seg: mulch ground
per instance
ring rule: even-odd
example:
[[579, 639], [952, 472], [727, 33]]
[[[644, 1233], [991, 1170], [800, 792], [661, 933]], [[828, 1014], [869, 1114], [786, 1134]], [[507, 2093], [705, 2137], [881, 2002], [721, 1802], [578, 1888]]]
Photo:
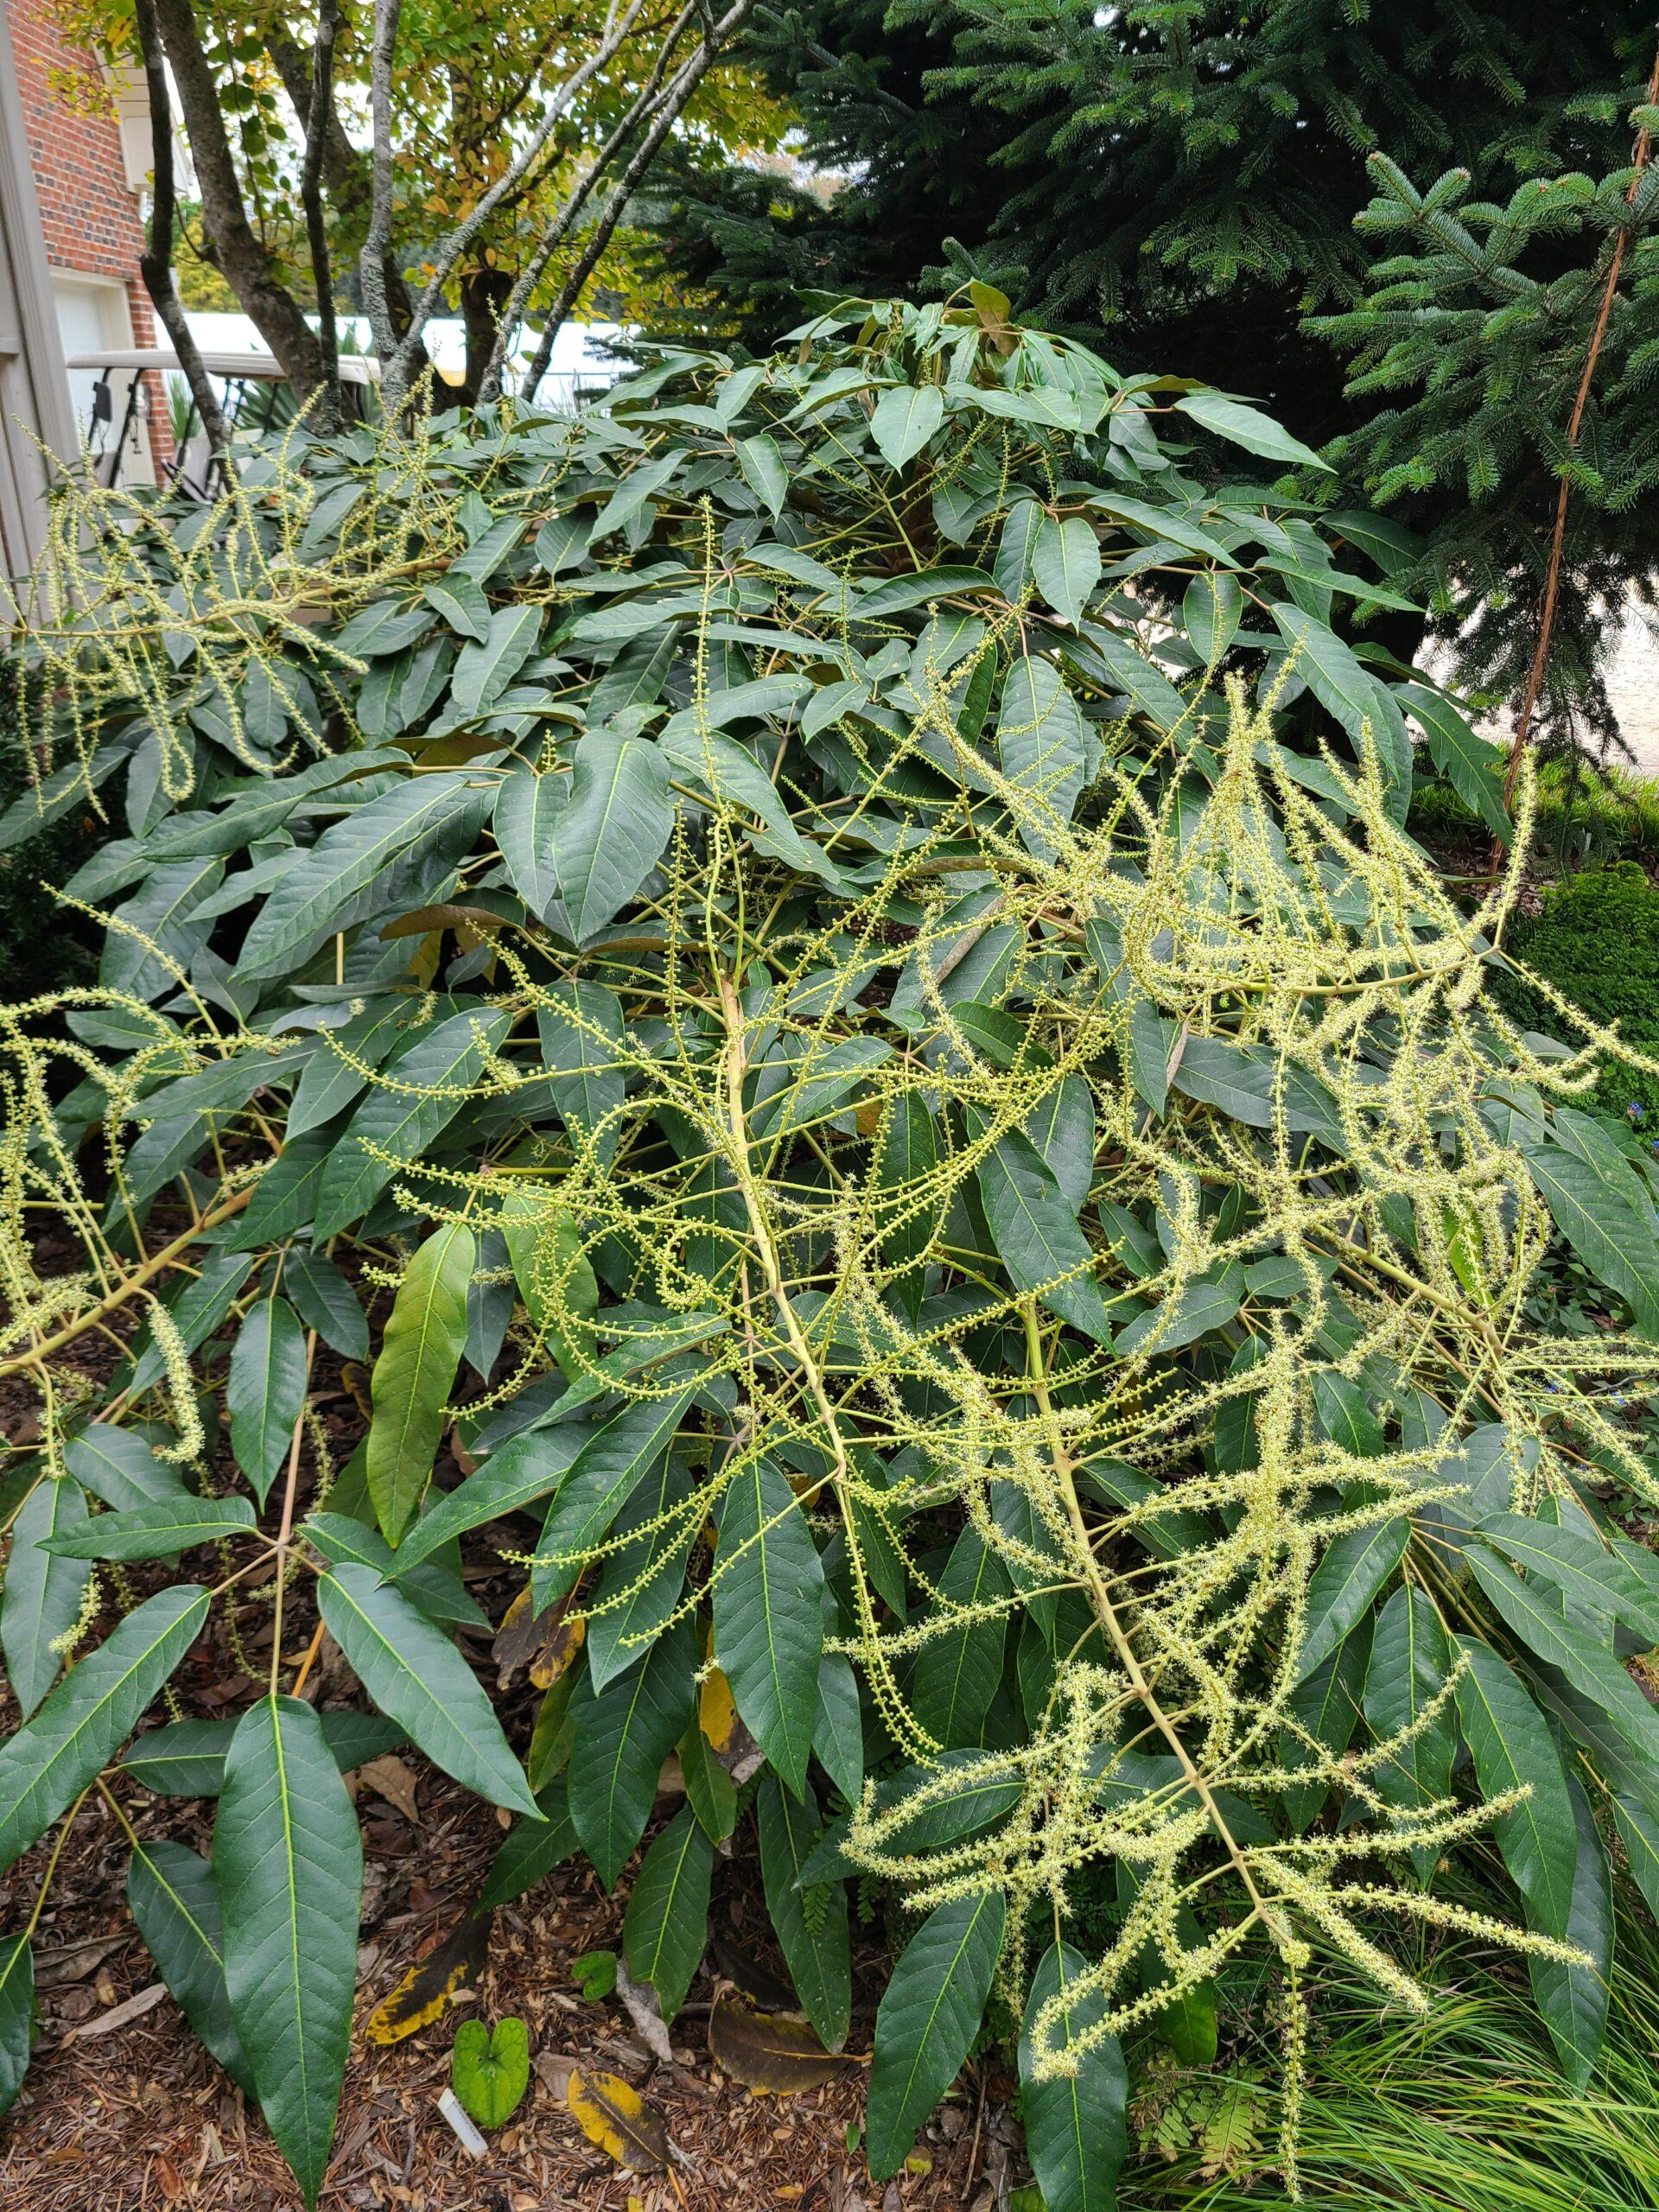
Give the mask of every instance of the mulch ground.
[[[715, 1960], [758, 1997], [783, 1964], [771, 1938], [749, 1822], [716, 1865], [709, 1958], [671, 2032], [672, 2063], [652, 2056], [619, 2000], [587, 2002], [577, 1993], [570, 1962], [594, 1949], [618, 1950], [632, 1867], [607, 1897], [585, 1860], [572, 1860], [493, 1919], [487, 1963], [442, 2018], [391, 2047], [368, 2042], [364, 2024], [404, 1974], [465, 1919], [505, 1823], [407, 1747], [374, 1780], [355, 1777], [365, 1851], [355, 2032], [322, 2208], [403, 2207], [409, 2212], [744, 2212], [776, 2206], [807, 2212], [997, 2212], [1021, 2165], [1007, 2101], [1014, 2084], [993, 2062], [968, 2070], [917, 2145], [918, 2171], [874, 2185], [857, 2148], [873, 2018], [887, 1958], [879, 1927], [855, 1936], [855, 2002], [848, 2068], [825, 2086], [791, 2096], [754, 2095], [720, 2072], [706, 2048]], [[159, 1980], [124, 1900], [129, 1847], [113, 1816], [95, 1796], [83, 1805], [60, 1858], [35, 1938], [38, 2024], [29, 2075], [0, 2133], [0, 2202], [7, 2212], [298, 2212], [302, 2200], [259, 2119], [201, 2046]], [[489, 2023], [514, 2014], [526, 2022], [534, 2064], [527, 2098], [474, 2164], [438, 2111], [455, 2024], [473, 2012]], [[571, 2066], [622, 2076], [662, 2120], [671, 2152], [667, 2172], [622, 2171], [583, 2135], [563, 2094]], [[221, 1608], [175, 1680], [184, 1712], [239, 1711], [257, 1686], [227, 1647]], [[137, 1834], [209, 1847], [213, 1806], [153, 1796], [130, 1783], [117, 1788]], [[362, 1431], [361, 1378], [332, 1370], [323, 1358], [314, 1393], [339, 1465]], [[505, 1568], [483, 1535], [468, 1551], [467, 1584], [498, 1624], [521, 1576]], [[33, 1910], [51, 1836], [0, 1878], [0, 1931], [16, 1928]], [[307, 1690], [320, 1706], [364, 1702], [344, 1662], [327, 1639]], [[239, 1609], [243, 1662], [263, 1673], [270, 1653], [270, 1610], [255, 1602]], [[527, 1743], [537, 1695], [522, 1674], [496, 1695], [514, 1741]], [[16, 1446], [33, 1432], [33, 1391], [11, 1383], [0, 1391], [0, 1429]], [[302, 1577], [284, 1614], [284, 1656], [297, 1661], [316, 1619]], [[115, 1347], [89, 1343], [81, 1357], [89, 1372], [110, 1368]], [[496, 1692], [487, 1639], [462, 1641]], [[137, 1596], [172, 1578], [166, 1570], [133, 1570]], [[18, 1720], [0, 1674], [0, 1734]]]

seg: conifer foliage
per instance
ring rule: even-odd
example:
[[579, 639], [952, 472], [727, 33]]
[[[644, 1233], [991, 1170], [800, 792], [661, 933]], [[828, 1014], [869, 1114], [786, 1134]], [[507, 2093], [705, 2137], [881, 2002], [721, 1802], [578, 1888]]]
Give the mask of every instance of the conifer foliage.
[[[803, 2012], [831, 2049], [849, 2033], [851, 1885], [885, 1878], [912, 1916], [877, 2015], [866, 2142], [878, 2178], [898, 2171], [1000, 1989], [1018, 2017], [1032, 2158], [1053, 2212], [1098, 2205], [1123, 2139], [1125, 2031], [1146, 2021], [1202, 2056], [1227, 1961], [1263, 1959], [1284, 2034], [1288, 2185], [1309, 1996], [1333, 1953], [1407, 2005], [1427, 2001], [1378, 1929], [1471, 1924], [1525, 1954], [1565, 2068], [1588, 2079], [1606, 2003], [1608, 1820], [1651, 1893], [1659, 1851], [1659, 1725], [1616, 1640], [1659, 1641], [1659, 1573], [1597, 1502], [1604, 1473], [1651, 1497], [1654, 1479], [1605, 1385], [1648, 1390], [1659, 1370], [1659, 1248], [1650, 1164], [1580, 1100], [1612, 1039], [1548, 1049], [1504, 1023], [1484, 988], [1512, 883], [1460, 912], [1403, 829], [1417, 722], [1434, 760], [1497, 804], [1454, 709], [1349, 643], [1341, 609], [1389, 596], [1363, 516], [1325, 531], [1266, 483], [1300, 450], [1271, 418], [1187, 383], [1121, 377], [1080, 346], [1019, 328], [987, 289], [950, 307], [848, 306], [763, 363], [674, 352], [595, 409], [352, 435], [249, 459], [218, 509], [168, 530], [135, 494], [66, 503], [33, 641], [48, 810], [124, 784], [129, 823], [70, 892], [107, 918], [100, 986], [6, 1010], [0, 1372], [36, 1385], [41, 1440], [6, 1465], [5, 1651], [25, 1712], [0, 1747], [0, 1867], [35, 1851], [99, 1790], [133, 1833], [132, 1909], [160, 1973], [223, 2066], [251, 2088], [310, 2200], [322, 2185], [350, 2033], [360, 1843], [341, 1771], [401, 1735], [515, 1821], [479, 1899], [486, 1915], [576, 1851], [629, 1890], [626, 1964], [671, 2018], [697, 1971], [715, 1847], [752, 1820], [767, 1904]], [[569, 1663], [515, 1743], [454, 1638], [477, 1613], [459, 1566], [487, 1536]], [[1610, 1331], [1556, 1335], [1529, 1316], [1537, 1269], [1562, 1238], [1605, 1289]], [[1513, 1885], [1510, 1920], [1474, 1920], [1438, 1886], [1439, 1859], [1491, 1834]], [[0, 2094], [23, 2077], [35, 1905], [0, 1951]], [[328, 1352], [369, 1367], [367, 1435], [340, 1466], [314, 1403]], [[213, 1861], [142, 1840], [147, 1791], [216, 1799]], [[200, 1712], [210, 1617], [254, 1684], [238, 1710]], [[1236, 457], [1221, 489], [1180, 465], [1196, 428]], [[687, 1805], [651, 1834], [659, 1771], [677, 1748]], [[1078, 1921], [1077, 1885], [1110, 1874], [1116, 1923]], [[356, 1687], [316, 1699], [323, 1634]]]

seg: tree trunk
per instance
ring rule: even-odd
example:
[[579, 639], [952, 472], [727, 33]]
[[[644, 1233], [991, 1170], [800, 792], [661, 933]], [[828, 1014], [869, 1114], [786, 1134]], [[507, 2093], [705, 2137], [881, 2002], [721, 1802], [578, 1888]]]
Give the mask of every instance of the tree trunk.
[[154, 0], [156, 20], [179, 97], [200, 196], [203, 224], [213, 246], [214, 261], [272, 352], [288, 382], [302, 400], [323, 382], [321, 349], [299, 305], [279, 280], [270, 257], [248, 219], [212, 71], [204, 51], [190, 0]]
[[464, 382], [458, 397], [461, 404], [476, 405], [484, 380], [494, 357], [502, 315], [513, 288], [511, 273], [492, 267], [480, 266], [462, 271], [458, 287], [466, 348]]

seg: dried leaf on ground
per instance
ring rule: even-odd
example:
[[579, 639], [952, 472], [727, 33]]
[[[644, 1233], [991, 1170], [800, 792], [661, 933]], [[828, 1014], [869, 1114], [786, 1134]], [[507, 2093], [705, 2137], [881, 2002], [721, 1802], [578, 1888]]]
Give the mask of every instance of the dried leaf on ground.
[[635, 2171], [652, 2172], [664, 2171], [669, 2164], [670, 2146], [662, 2115], [621, 2078], [609, 2074], [585, 2074], [573, 2070], [566, 2091], [567, 2106], [588, 2137], [619, 2164]]
[[383, 2045], [397, 2043], [443, 2016], [455, 1991], [470, 1985], [482, 1971], [487, 1960], [490, 1917], [468, 1915], [443, 1942], [410, 1968], [372, 2013], [364, 2031], [369, 2043]]
[[723, 2072], [753, 2090], [789, 2095], [822, 2085], [849, 2063], [844, 2055], [829, 2053], [809, 2022], [798, 2015], [759, 2013], [730, 1992], [721, 1992], [716, 1998], [709, 2024], [709, 2047]]
[[673, 2064], [673, 2054], [656, 1990], [650, 1984], [636, 1982], [629, 1974], [625, 1961], [619, 1955], [616, 1964], [615, 1993], [626, 2009], [632, 2024], [652, 2056], [664, 2064]]
[[420, 1825], [416, 1774], [408, 1764], [396, 1755], [387, 1754], [367, 1762], [358, 1770], [359, 1779], [394, 1807], [413, 1826]]

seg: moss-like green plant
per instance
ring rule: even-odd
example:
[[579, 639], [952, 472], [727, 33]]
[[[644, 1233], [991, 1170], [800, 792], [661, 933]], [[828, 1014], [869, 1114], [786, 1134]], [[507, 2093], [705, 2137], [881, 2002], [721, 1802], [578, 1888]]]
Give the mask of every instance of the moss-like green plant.
[[[1513, 873], [1465, 912], [1406, 832], [1407, 715], [1474, 789], [1479, 755], [1454, 712], [1326, 619], [1388, 585], [1249, 476], [1201, 483], [1179, 442], [1186, 395], [1007, 321], [993, 295], [956, 308], [848, 309], [746, 368], [676, 353], [574, 420], [502, 417], [409, 448], [361, 436], [245, 467], [219, 511], [169, 536], [144, 512], [82, 552], [87, 517], [67, 506], [35, 652], [55, 688], [63, 774], [115, 750], [158, 800], [70, 895], [108, 911], [103, 986], [1, 1014], [9, 1122], [0, 1152], [1, 1371], [35, 1382], [41, 1443], [9, 1477], [7, 1656], [46, 1646], [37, 1712], [0, 1748], [0, 1865], [96, 1788], [217, 1789], [220, 2054], [250, 2072], [286, 2153], [315, 2191], [333, 2120], [350, 2008], [356, 1824], [335, 1769], [360, 1752], [298, 1696], [324, 1629], [391, 1721], [454, 1776], [521, 1816], [483, 1894], [500, 1904], [579, 1847], [613, 1882], [645, 1835], [660, 1770], [677, 1751], [688, 1808], [652, 1839], [625, 1929], [630, 1975], [671, 2016], [696, 1972], [716, 1846], [753, 1809], [769, 1909], [803, 2007], [830, 2046], [851, 2018], [848, 1883], [893, 1884], [919, 1923], [893, 1969], [877, 2027], [866, 2136], [878, 2176], [894, 2172], [968, 2049], [995, 1982], [1022, 2018], [1026, 2105], [1053, 2207], [1085, 2202], [1079, 2099], [1103, 2158], [1122, 2142], [1123, 2030], [1154, 2019], [1190, 2048], [1214, 2040], [1214, 1978], [1246, 1954], [1266, 1958], [1283, 2035], [1283, 2169], [1294, 2189], [1309, 1996], [1332, 1954], [1403, 2004], [1427, 1999], [1374, 1934], [1379, 1919], [1478, 1927], [1532, 1962], [1544, 2018], [1581, 2082], [1593, 2067], [1611, 1936], [1600, 1819], [1659, 1864], [1659, 1723], [1618, 1652], [1659, 1637], [1659, 1574], [1606, 1522], [1594, 1486], [1605, 1469], [1646, 1497], [1655, 1485], [1609, 1384], [1652, 1388], [1659, 1282], [1646, 1158], [1576, 1105], [1608, 1045], [1541, 1053], [1486, 990]], [[447, 1630], [469, 1617], [456, 1542], [489, 1527], [539, 1624], [545, 1678], [526, 1774]], [[263, 1692], [238, 1719], [181, 1714], [121, 1750], [214, 1606]], [[1593, 1343], [1529, 1323], [1525, 1300], [1558, 1235], [1607, 1287], [1610, 1322]], [[343, 1468], [309, 1400], [320, 1349], [371, 1363], [372, 1421]], [[1518, 1924], [1474, 1913], [1434, 1885], [1451, 1852], [1494, 1834], [1518, 1897]], [[1294, 457], [1265, 418], [1210, 394], [1201, 417], [1250, 454]], [[1116, 1916], [1085, 1950], [1072, 1892], [1109, 1868]], [[140, 1914], [160, 1966], [182, 1992], [177, 1929]], [[137, 1566], [206, 1545], [204, 1584]], [[93, 1382], [79, 1347], [114, 1334], [122, 1363]], [[1299, 686], [1329, 711], [1328, 735], [1300, 738]], [[214, 1458], [200, 1408], [223, 1401], [230, 1452]], [[434, 1483], [453, 1426], [466, 1476]]]

